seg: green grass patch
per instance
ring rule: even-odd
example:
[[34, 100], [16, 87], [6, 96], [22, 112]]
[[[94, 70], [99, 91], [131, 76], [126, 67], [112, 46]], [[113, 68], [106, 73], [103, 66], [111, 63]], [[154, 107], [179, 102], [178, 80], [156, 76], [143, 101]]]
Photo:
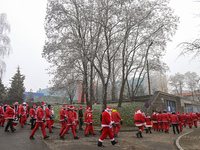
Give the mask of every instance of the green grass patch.
[[[123, 103], [122, 107], [117, 107], [118, 103], [113, 104], [109, 104], [106, 106], [110, 106], [112, 108], [116, 107], [119, 113], [123, 120], [123, 125], [121, 126], [134, 126], [134, 120], [135, 110], [138, 109], [142, 109], [144, 106], [144, 104], [140, 102], [126, 102], [128, 103]], [[102, 105], [99, 104], [91, 106], [93, 107], [93, 125], [101, 126], [100, 120], [100, 116], [102, 111]], [[59, 114], [60, 110], [62, 109], [62, 105], [58, 106], [53, 106], [55, 114], [55, 122], [59, 122], [60, 115]], [[86, 109], [85, 110], [86, 105], [83, 105], [83, 114], [85, 113]], [[76, 105], [73, 106], [75, 107], [80, 107], [80, 104]]]

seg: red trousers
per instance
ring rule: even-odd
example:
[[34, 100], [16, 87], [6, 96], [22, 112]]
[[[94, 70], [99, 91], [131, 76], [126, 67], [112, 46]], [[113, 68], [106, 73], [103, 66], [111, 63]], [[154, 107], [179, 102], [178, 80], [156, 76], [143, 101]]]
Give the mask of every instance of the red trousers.
[[23, 126], [26, 121], [26, 117], [25, 116], [21, 116], [21, 128]]
[[45, 126], [44, 122], [36, 122], [36, 123], [35, 127], [31, 133], [30, 137], [31, 136], [33, 136], [38, 129], [40, 127], [41, 127], [43, 135], [44, 138], [46, 135]]
[[88, 132], [92, 132], [92, 134], [95, 134], [94, 130], [93, 125], [88, 125], [86, 132], [85, 130], [85, 135], [89, 134], [88, 133]]
[[188, 123], [190, 129], [191, 128], [192, 128], [193, 123]]
[[139, 129], [142, 133], [143, 131], [143, 126], [138, 126]]
[[[121, 128], [120, 124], [116, 124], [116, 127], [113, 126], [113, 133], [119, 134], [117, 133], [119, 132]], [[117, 129], [116, 130], [116, 128], [117, 128]]]
[[110, 127], [103, 127], [103, 131], [99, 140], [100, 142], [104, 142], [103, 141], [107, 136], [109, 136], [110, 140], [113, 141], [114, 141], [114, 135]]
[[2, 118], [0, 120], [1, 125], [3, 126], [5, 123], [5, 117], [3, 115]]
[[163, 130], [163, 123], [161, 122], [158, 123], [158, 128], [162, 130]]
[[194, 126], [197, 127], [197, 121], [194, 121]]
[[169, 124], [170, 123], [166, 122], [161, 123], [163, 124], [163, 130], [165, 131], [169, 130]]
[[48, 125], [49, 131], [52, 131], [51, 126], [51, 120], [46, 120], [46, 122], [45, 129]]
[[51, 122], [51, 126], [55, 125], [54, 124], [54, 120], [49, 121]]
[[66, 127], [64, 131], [65, 132], [62, 132], [61, 136], [63, 136], [69, 131], [70, 127], [71, 127], [73, 135], [75, 136], [73, 137], [76, 137], [75, 128], [75, 126], [73, 125], [66, 125]]
[[186, 121], [183, 121], [183, 124], [185, 128], [186, 126]]
[[158, 131], [158, 123], [153, 123], [153, 129]]
[[60, 121], [60, 122], [62, 126], [60, 130], [61, 135], [66, 127], [66, 125], [65, 121]]

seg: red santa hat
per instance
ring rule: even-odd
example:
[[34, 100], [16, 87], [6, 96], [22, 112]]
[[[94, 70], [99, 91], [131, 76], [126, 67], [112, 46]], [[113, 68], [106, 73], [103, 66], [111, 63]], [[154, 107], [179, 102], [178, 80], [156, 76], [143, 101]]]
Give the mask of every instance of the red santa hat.
[[41, 108], [39, 107], [41, 106], [37, 106], [37, 109]]
[[84, 106], [80, 106], [80, 109], [84, 108], [82, 107]]
[[66, 108], [66, 105], [63, 105], [62, 108]]
[[116, 110], [116, 107], [112, 108], [115, 110]]
[[33, 105], [33, 108], [36, 108], [36, 105]]
[[70, 105], [68, 105], [67, 108], [70, 108]]
[[86, 107], [87, 111], [90, 107], [88, 106]]
[[70, 109], [73, 110], [74, 108], [73, 104], [72, 106], [71, 104]]
[[79, 108], [75, 107], [74, 110], [77, 110]]
[[24, 105], [26, 105], [26, 102], [21, 103]]
[[93, 112], [93, 109], [91, 108], [90, 107], [89, 112]]
[[108, 106], [106, 109], [108, 111], [112, 111], [111, 107]]
[[41, 104], [42, 102], [42, 106], [46, 106], [46, 103], [42, 101]]
[[136, 109], [135, 114], [141, 114], [141, 111], [138, 109]]
[[15, 104], [18, 104], [18, 102], [15, 102]]

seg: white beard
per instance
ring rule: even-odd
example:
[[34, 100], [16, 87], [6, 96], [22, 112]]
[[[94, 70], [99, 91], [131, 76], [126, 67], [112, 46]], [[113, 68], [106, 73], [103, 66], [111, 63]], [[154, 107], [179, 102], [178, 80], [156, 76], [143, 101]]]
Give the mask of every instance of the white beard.
[[26, 112], [26, 106], [23, 106], [23, 107]]

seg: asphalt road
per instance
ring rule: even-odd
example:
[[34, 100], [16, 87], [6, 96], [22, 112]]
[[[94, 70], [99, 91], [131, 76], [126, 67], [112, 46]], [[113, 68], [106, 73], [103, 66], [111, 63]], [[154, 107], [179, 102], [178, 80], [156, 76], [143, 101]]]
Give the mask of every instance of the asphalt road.
[[[50, 150], [50, 149], [44, 141], [43, 143], [43, 140], [41, 136], [38, 135], [42, 135], [42, 131], [40, 130], [38, 130], [34, 136], [35, 138], [35, 140], [30, 140], [29, 137], [31, 132], [30, 127], [30, 125], [26, 125], [24, 126], [26, 127], [22, 128], [18, 125], [14, 128], [16, 128], [16, 130], [13, 134], [10, 130], [10, 132], [5, 132], [5, 127], [1, 127], [0, 125], [0, 150], [40, 150], [38, 149]], [[5, 124], [6, 126], [6, 123]]]

